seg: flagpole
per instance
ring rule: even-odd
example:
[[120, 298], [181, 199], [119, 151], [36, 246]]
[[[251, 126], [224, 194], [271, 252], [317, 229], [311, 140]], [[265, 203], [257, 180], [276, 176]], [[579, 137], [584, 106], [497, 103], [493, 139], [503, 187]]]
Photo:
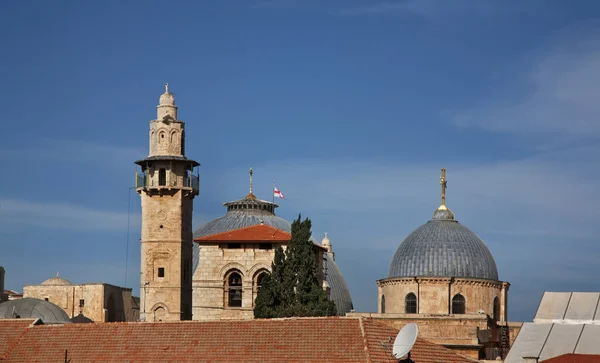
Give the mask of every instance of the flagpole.
[[273, 181], [272, 194], [272, 203], [275, 204], [274, 201], [274, 197], [275, 185], [275, 181]]

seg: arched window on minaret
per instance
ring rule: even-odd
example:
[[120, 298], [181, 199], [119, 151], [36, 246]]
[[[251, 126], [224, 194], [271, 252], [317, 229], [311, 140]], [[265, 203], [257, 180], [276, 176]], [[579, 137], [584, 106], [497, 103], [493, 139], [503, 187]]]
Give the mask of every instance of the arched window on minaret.
[[385, 295], [382, 295], [381, 300], [381, 305], [380, 309], [382, 314], [386, 313], [385, 312]]
[[166, 186], [166, 169], [162, 168], [160, 169], [159, 170], [159, 186]]

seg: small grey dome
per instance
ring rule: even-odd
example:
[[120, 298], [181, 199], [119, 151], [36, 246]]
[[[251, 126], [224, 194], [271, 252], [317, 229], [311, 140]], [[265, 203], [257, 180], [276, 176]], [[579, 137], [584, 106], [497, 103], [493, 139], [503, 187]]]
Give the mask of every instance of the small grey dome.
[[165, 93], [162, 94], [159, 99], [159, 105], [175, 105], [175, 99], [173, 94], [169, 92], [168, 85], [169, 84], [165, 84]]
[[392, 260], [389, 271], [389, 278], [402, 277], [454, 277], [475, 278], [493, 280], [498, 280], [498, 273], [494, 259], [485, 243], [474, 233], [454, 219], [454, 214], [448, 209], [439, 209], [434, 212], [433, 219], [416, 229], [404, 239], [398, 248]]
[[81, 313], [79, 313], [79, 314], [71, 319], [71, 322], [80, 324], [83, 323], [93, 323], [95, 322], [91, 319], [85, 316]]
[[65, 311], [58, 306], [50, 302], [44, 300], [33, 298], [23, 298], [9, 301], [0, 304], [0, 319], [25, 318], [38, 318], [42, 320], [44, 324], [66, 324], [71, 322]]
[[[284, 219], [275, 215], [274, 211], [279, 205], [267, 201], [261, 200], [253, 196], [239, 200], [223, 204], [227, 209], [227, 213], [223, 216], [207, 223], [198, 228], [194, 232], [194, 238], [202, 237], [260, 224], [265, 224], [286, 232], [291, 233], [291, 223]], [[330, 253], [325, 253], [324, 270], [326, 280], [329, 284], [331, 288], [330, 293], [330, 299], [334, 301], [339, 315], [344, 315], [352, 310], [353, 306], [349, 290], [339, 268]], [[199, 266], [200, 247], [196, 242], [193, 246], [193, 274]], [[312, 243], [319, 244], [312, 236], [311, 238]]]
[[61, 278], [57, 276], [53, 277], [52, 277], [42, 282], [41, 285], [54, 286], [69, 286], [73, 285], [71, 282], [65, 279]]

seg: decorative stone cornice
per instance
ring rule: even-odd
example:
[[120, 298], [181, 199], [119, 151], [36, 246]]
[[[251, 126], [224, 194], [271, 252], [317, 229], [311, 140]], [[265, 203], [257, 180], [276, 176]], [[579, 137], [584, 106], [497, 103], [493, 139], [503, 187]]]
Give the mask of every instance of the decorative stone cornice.
[[510, 285], [508, 282], [480, 279], [479, 279], [444, 277], [405, 277], [401, 278], [391, 278], [376, 280], [378, 287], [381, 287], [393, 285], [401, 285], [418, 284], [431, 285], [442, 284], [447, 285], [451, 283], [454, 285], [466, 285], [500, 288], [506, 287], [507, 290]]

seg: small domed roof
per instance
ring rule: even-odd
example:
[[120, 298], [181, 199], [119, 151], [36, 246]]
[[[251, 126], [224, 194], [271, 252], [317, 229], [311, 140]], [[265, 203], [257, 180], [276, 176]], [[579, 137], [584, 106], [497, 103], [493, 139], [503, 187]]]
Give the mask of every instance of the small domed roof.
[[58, 276], [52, 277], [42, 282], [41, 285], [56, 286], [69, 286], [73, 285], [71, 282], [65, 279], [61, 278], [57, 275]]
[[175, 99], [173, 94], [169, 92], [168, 86], [168, 82], [166, 85], [165, 83], [165, 93], [162, 94], [159, 99], [159, 105], [175, 105]]
[[80, 312], [77, 316], [73, 317], [71, 320], [72, 323], [93, 323], [95, 322], [91, 319], [85, 316]]
[[34, 298], [20, 298], [22, 299], [11, 300], [0, 304], [0, 319], [25, 318], [38, 318], [42, 320], [44, 324], [66, 324], [71, 322], [65, 311], [58, 306], [48, 301]]

